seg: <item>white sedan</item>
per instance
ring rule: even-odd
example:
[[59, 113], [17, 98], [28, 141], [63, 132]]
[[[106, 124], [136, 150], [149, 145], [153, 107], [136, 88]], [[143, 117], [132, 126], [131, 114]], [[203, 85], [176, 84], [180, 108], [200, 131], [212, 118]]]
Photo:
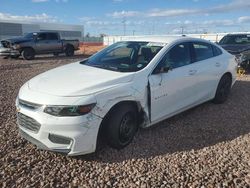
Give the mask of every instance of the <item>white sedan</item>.
[[236, 79], [236, 65], [234, 57], [217, 45], [205, 40], [183, 37], [170, 37], [163, 40], [155, 38], [142, 38], [135, 41], [124, 41], [116, 43], [106, 48], [87, 59], [50, 70], [31, 79], [21, 87], [16, 101], [18, 122], [20, 133], [23, 137], [38, 146], [38, 148], [66, 153], [68, 155], [80, 155], [95, 152], [98, 138], [103, 137], [111, 147], [118, 149], [123, 148], [131, 142], [139, 127], [148, 127], [156, 123], [193, 107], [210, 100], [217, 104], [225, 102]]

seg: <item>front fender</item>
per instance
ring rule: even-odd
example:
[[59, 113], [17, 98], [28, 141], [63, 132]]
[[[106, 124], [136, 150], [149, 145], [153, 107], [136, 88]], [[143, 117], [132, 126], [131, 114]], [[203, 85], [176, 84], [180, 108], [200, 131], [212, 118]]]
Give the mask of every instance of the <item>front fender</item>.
[[141, 97], [140, 96], [142, 93], [135, 89], [131, 86], [131, 83], [123, 83], [125, 84], [120, 84], [119, 86], [112, 88], [101, 93], [96, 94], [97, 105], [93, 113], [103, 118], [115, 104], [116, 104], [123, 101], [135, 101], [141, 103], [140, 99]]

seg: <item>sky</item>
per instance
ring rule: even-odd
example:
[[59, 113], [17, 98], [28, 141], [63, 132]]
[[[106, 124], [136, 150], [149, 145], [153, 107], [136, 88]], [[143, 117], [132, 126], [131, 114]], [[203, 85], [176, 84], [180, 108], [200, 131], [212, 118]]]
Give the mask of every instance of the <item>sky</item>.
[[92, 36], [97, 36], [101, 34], [112, 35], [141, 35], [150, 34], [154, 35], [167, 34], [182, 34], [197, 33], [240, 32], [250, 31], [250, 0], [84, 0], [0, 0], [0, 21], [3, 20], [27, 22], [42, 22], [59, 23], [83, 25], [85, 34], [89, 33]]

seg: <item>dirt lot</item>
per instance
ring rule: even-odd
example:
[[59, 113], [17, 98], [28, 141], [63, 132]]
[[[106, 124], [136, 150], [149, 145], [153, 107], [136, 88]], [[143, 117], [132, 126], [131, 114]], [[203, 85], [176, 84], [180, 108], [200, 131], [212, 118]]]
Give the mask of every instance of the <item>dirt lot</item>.
[[49, 69], [85, 58], [78, 54], [75, 58], [57, 57], [39, 57], [32, 61], [5, 59], [0, 58], [0, 159], [0, 187], [66, 187], [70, 186], [91, 187], [214, 187], [250, 187], [250, 76], [244, 76], [237, 81], [227, 102], [221, 105], [215, 105], [209, 102], [158, 124], [151, 128], [140, 130], [132, 144], [120, 151], [113, 150], [105, 145], [95, 153], [87, 156], [69, 157], [46, 151], [37, 150], [35, 146], [19, 137], [16, 121], [14, 102], [21, 85], [34, 76]]
[[95, 53], [99, 51], [105, 47], [102, 45], [97, 45], [99, 46], [94, 45], [94, 46], [89, 43], [90, 44], [86, 43], [88, 44], [81, 44], [80, 47], [80, 51], [79, 49], [78, 54], [80, 53], [86, 55], [90, 55]]

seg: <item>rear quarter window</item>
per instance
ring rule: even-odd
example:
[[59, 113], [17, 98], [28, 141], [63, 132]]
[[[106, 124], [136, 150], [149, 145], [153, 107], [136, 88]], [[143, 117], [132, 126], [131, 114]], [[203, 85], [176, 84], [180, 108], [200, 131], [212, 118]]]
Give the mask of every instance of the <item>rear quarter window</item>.
[[213, 45], [212, 46], [214, 56], [218, 56], [222, 54], [222, 50], [219, 48]]
[[199, 61], [205, 60], [210, 58], [214, 56], [214, 51], [213, 53], [212, 45], [208, 44], [209, 43], [199, 42], [193, 42], [194, 56], [194, 58], [196, 62]]

